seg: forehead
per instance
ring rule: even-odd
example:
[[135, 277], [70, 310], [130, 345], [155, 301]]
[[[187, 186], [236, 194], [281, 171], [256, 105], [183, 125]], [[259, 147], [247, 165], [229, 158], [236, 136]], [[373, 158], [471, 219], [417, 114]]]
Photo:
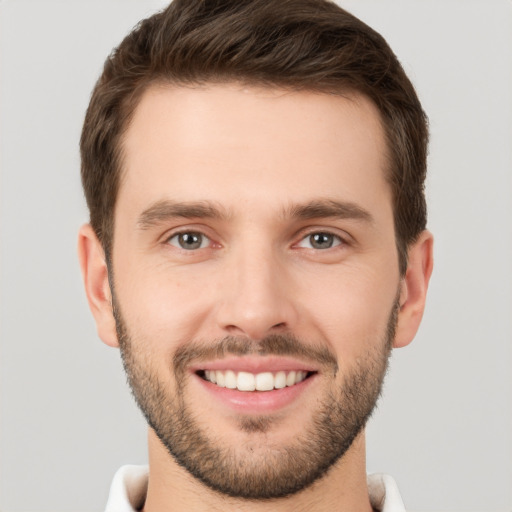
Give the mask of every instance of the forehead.
[[367, 202], [383, 194], [389, 199], [390, 192], [385, 177], [387, 154], [384, 134], [378, 111], [371, 101], [360, 95], [353, 94], [345, 96], [303, 91], [299, 92], [280, 89], [245, 87], [236, 83], [190, 87], [158, 85], [150, 87], [142, 96], [123, 140], [123, 164], [118, 203], [128, 202], [135, 209], [147, 208], [147, 202], [165, 199], [196, 201], [206, 199], [229, 205], [243, 198], [246, 204], [271, 204], [308, 201], [312, 196], [327, 197], [333, 195], [345, 200], [354, 201], [357, 194], [363, 191]]

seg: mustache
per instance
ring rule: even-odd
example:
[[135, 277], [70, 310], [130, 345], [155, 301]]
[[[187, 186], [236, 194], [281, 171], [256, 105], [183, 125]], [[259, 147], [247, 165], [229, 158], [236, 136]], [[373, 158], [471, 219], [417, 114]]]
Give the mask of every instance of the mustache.
[[266, 356], [270, 355], [295, 357], [319, 363], [323, 367], [329, 369], [336, 375], [338, 368], [337, 357], [327, 346], [307, 344], [292, 334], [273, 334], [256, 341], [244, 337], [228, 336], [212, 342], [191, 342], [177, 349], [173, 357], [174, 370], [177, 375], [184, 373], [186, 368], [193, 363], [197, 364], [198, 362], [224, 358], [228, 356], [242, 356], [251, 355]]

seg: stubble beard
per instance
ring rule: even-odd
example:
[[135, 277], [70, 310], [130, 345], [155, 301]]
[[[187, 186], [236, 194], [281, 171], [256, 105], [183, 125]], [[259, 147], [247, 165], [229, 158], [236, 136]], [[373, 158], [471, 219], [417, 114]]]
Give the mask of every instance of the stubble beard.
[[[247, 500], [265, 500], [286, 497], [307, 488], [327, 473], [345, 454], [370, 417], [380, 395], [394, 338], [399, 305], [395, 302], [388, 320], [387, 328], [374, 352], [358, 360], [351, 370], [343, 376], [341, 384], [337, 387], [332, 386], [319, 401], [319, 405], [302, 435], [296, 437], [287, 445], [266, 445], [264, 434], [270, 431], [275, 424], [272, 416], [240, 416], [238, 423], [239, 430], [259, 441], [243, 447], [230, 445], [220, 440], [200, 426], [186, 401], [185, 384], [186, 365], [204, 351], [201, 345], [187, 344], [174, 356], [173, 363], [176, 380], [176, 392], [172, 395], [159, 378], [147, 354], [143, 353], [131, 337], [115, 300], [114, 309], [123, 363], [132, 393], [148, 423], [175, 461], [193, 476], [211, 489], [224, 495]], [[248, 353], [297, 355], [311, 352], [308, 346], [289, 334], [269, 336], [255, 344], [244, 338], [226, 338], [212, 343], [207, 349], [209, 353], [242, 355]], [[335, 376], [338, 369], [335, 357], [325, 347], [315, 351], [323, 366]]]

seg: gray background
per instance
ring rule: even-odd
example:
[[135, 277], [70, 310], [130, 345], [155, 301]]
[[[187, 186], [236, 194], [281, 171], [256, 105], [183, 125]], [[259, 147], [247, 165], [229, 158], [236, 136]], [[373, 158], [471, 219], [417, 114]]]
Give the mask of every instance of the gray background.
[[[413, 345], [395, 352], [383, 400], [368, 429], [368, 470], [389, 472], [397, 479], [408, 509], [419, 511], [512, 511], [512, 270], [512, 2], [504, 0], [352, 0], [341, 3], [385, 35], [417, 87], [431, 120], [432, 136], [428, 190], [431, 229], [436, 235], [436, 263], [424, 323]], [[121, 464], [146, 462], [145, 425], [127, 390], [116, 351], [99, 342], [82, 290], [75, 250], [77, 228], [87, 218], [79, 182], [78, 136], [90, 92], [107, 53], [138, 20], [165, 4], [160, 0], [64, 0], [0, 0], [0, 230], [0, 509], [5, 512], [103, 510], [112, 474]]]

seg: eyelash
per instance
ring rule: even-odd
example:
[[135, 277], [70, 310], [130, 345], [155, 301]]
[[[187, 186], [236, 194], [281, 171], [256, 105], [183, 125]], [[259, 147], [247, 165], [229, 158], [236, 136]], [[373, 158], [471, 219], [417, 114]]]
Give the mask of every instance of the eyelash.
[[[189, 230], [184, 230], [182, 231], [173, 233], [173, 234], [166, 238], [165, 243], [186, 251], [190, 251], [207, 248], [202, 246], [204, 241], [211, 242], [210, 237], [199, 231]], [[171, 240], [175, 239], [179, 240], [179, 236], [188, 235], [199, 237], [202, 239], [199, 247], [195, 248], [187, 248], [172, 244]]]
[[[305, 249], [324, 251], [348, 244], [345, 238], [339, 235], [326, 230], [314, 230], [303, 235], [298, 243], [294, 244], [294, 247], [301, 247]], [[204, 242], [211, 245], [212, 241], [210, 237], [198, 230], [182, 230], [184, 231], [175, 232], [165, 239], [165, 243], [182, 250], [189, 252], [207, 248], [208, 247], [203, 247]], [[321, 236], [331, 238], [331, 245], [323, 248], [313, 247], [304, 247], [302, 244], [309, 242], [312, 246], [312, 237]], [[189, 235], [193, 237], [200, 237], [199, 246], [190, 248], [182, 247], [179, 241], [179, 236]], [[176, 244], [170, 242], [174, 239], [177, 239]]]
[[[348, 244], [347, 243], [344, 238], [337, 234], [330, 232], [326, 230], [315, 230], [317, 231], [312, 231], [303, 236], [298, 244], [294, 245], [308, 249], [323, 251]], [[327, 237], [331, 239], [331, 246], [322, 248], [308, 247], [303, 247], [301, 244], [309, 242], [312, 246], [312, 238], [316, 236], [318, 237], [320, 236]], [[317, 243], [322, 243], [321, 241]]]

